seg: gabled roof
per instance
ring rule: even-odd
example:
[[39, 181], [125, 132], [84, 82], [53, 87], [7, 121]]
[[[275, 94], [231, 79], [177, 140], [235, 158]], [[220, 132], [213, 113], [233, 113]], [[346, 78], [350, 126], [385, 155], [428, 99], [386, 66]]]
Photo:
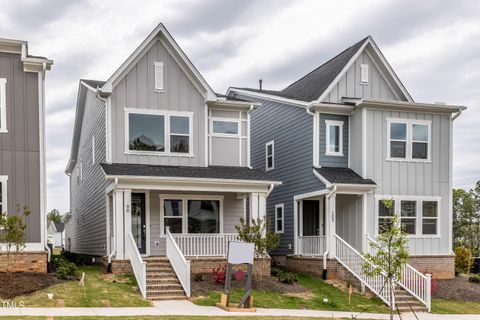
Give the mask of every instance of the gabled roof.
[[314, 170], [330, 183], [333, 184], [352, 184], [371, 185], [375, 185], [374, 181], [370, 179], [364, 179], [354, 171], [352, 169], [348, 168], [320, 167], [322, 168], [314, 168]]
[[170, 34], [163, 24], [159, 23], [157, 26], [127, 59], [101, 87], [101, 91], [106, 94], [110, 93], [115, 85], [122, 79], [141, 57], [144, 52], [148, 49], [150, 45], [156, 41], [160, 40], [163, 44], [167, 46], [167, 50], [171, 51], [172, 56], [176, 61], [180, 67], [186, 74], [197, 88], [202, 87], [204, 96], [208, 100], [216, 101], [216, 96], [213, 90], [183, 51]]
[[64, 223], [55, 223], [55, 227], [57, 232], [63, 232], [65, 227]]
[[336, 56], [281, 90], [271, 90], [248, 88], [231, 87], [228, 91], [237, 89], [273, 97], [278, 97], [295, 101], [303, 104], [308, 103], [321, 103], [324, 98], [337, 83], [359, 56], [366, 47], [368, 46], [375, 57], [380, 63], [395, 86], [395, 87], [404, 99], [409, 102], [414, 102], [406, 89], [385, 58], [370, 35], [346, 49]]

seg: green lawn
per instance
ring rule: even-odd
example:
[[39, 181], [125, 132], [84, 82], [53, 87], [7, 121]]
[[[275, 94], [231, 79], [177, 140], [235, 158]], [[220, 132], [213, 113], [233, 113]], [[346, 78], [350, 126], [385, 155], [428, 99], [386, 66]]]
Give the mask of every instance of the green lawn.
[[432, 304], [432, 313], [445, 314], [480, 314], [480, 303], [476, 302], [465, 302], [452, 300], [440, 299], [433, 299]]
[[[277, 292], [257, 290], [253, 290], [252, 294], [254, 298], [254, 306], [261, 308], [305, 309], [318, 310], [353, 311], [357, 312], [362, 311], [367, 307], [367, 312], [382, 313], [388, 312], [387, 307], [378, 299], [371, 299], [359, 294], [353, 293], [350, 306], [348, 303], [348, 293], [340, 290], [316, 277], [300, 274], [298, 283], [302, 286], [310, 290], [312, 294], [311, 297], [305, 298], [288, 296]], [[213, 306], [220, 301], [220, 291], [214, 291], [204, 297], [199, 297], [195, 298], [194, 303], [200, 305], [209, 306]], [[234, 290], [232, 296], [232, 301], [238, 301], [244, 292], [240, 290]], [[323, 303], [324, 298], [328, 298], [329, 303]]]
[[[151, 306], [150, 302], [143, 299], [140, 293], [133, 275], [122, 275], [102, 274], [97, 266], [78, 267], [78, 275], [85, 271], [85, 287], [80, 287], [77, 281], [69, 281], [41, 290], [30, 295], [20, 296], [14, 299], [18, 302], [22, 301], [26, 307], [138, 307]], [[46, 295], [53, 292], [54, 298], [50, 300]]]

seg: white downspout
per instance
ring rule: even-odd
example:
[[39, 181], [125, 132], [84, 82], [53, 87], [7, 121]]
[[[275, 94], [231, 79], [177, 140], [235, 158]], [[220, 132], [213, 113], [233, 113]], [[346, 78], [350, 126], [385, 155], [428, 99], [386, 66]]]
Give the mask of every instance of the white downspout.
[[[113, 231], [114, 237], [118, 236], [117, 235], [116, 224], [116, 209], [115, 211], [112, 207], [113, 215], [112, 213]], [[113, 242], [113, 247], [110, 254], [108, 256], [108, 264], [110, 264], [113, 257], [116, 253], [116, 241]], [[118, 178], [115, 178], [114, 186], [112, 190], [114, 190], [115, 190], [118, 184]], [[114, 199], [112, 206], [116, 205], [115, 204], [115, 201]], [[108, 239], [108, 241], [111, 241], [111, 239]], [[113, 191], [112, 192], [112, 198], [113, 196]]]

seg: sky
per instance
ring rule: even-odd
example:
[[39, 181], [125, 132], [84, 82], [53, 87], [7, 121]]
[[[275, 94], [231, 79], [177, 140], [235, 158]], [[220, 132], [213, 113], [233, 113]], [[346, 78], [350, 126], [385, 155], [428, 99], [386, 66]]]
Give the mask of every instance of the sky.
[[420, 102], [442, 102], [469, 107], [454, 123], [454, 187], [471, 188], [480, 177], [480, 124], [480, 7], [480, 1], [435, 1], [425, 0], [377, 1], [263, 0], [259, 1], [235, 0], [127, 0], [77, 1], [53, 0], [0, 0], [0, 37], [28, 40], [31, 54], [45, 56], [54, 60], [54, 66], [47, 76], [46, 92], [47, 154], [47, 210], [56, 208], [63, 212], [69, 211], [69, 193], [68, 178], [64, 173], [70, 150], [79, 78], [105, 80], [119, 67], [159, 22], [163, 22], [178, 43], [216, 92], [224, 93], [229, 86], [257, 87], [261, 77], [265, 89], [281, 89], [369, 34], [372, 36], [414, 99]]

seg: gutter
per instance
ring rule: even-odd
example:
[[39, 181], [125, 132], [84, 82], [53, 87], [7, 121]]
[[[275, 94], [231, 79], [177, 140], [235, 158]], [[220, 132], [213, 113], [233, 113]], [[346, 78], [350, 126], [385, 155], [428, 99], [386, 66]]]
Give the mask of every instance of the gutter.
[[[45, 111], [45, 96], [44, 91], [45, 83], [44, 85], [47, 68], [47, 63], [43, 61], [42, 66], [42, 91], [43, 89], [42, 98], [42, 104]], [[49, 247], [48, 246], [48, 234], [46, 226], [44, 229], [45, 235], [44, 241], [44, 246], [47, 251], [47, 262], [50, 262], [52, 253]], [[46, 143], [45, 142], [45, 118], [41, 120], [44, 122], [43, 127], [43, 139], [42, 144]], [[43, 205], [42, 211], [43, 211], [45, 215], [45, 217], [41, 217], [45, 224], [46, 217], [45, 202]], [[44, 174], [46, 174], [45, 165], [45, 160], [43, 160]], [[46, 185], [43, 186], [45, 192], [44, 193], [43, 195], [45, 198], [46, 194]], [[43, 146], [43, 154], [44, 152], [43, 157], [45, 157], [45, 146]], [[42, 184], [46, 182], [46, 177], [43, 177], [44, 182], [42, 182]]]
[[[110, 266], [113, 257], [116, 253], [116, 241], [114, 241], [112, 250], [108, 256], [108, 260], [107, 261]], [[116, 215], [114, 214], [112, 214], [113, 222], [113, 229], [114, 237], [118, 236], [117, 235], [116, 224]], [[113, 190], [115, 190], [118, 185], [118, 178], [116, 178], [115, 177]], [[107, 241], [110, 241], [112, 239], [107, 239]], [[112, 209], [113, 211], [113, 208]], [[111, 235], [110, 236], [111, 238]]]

